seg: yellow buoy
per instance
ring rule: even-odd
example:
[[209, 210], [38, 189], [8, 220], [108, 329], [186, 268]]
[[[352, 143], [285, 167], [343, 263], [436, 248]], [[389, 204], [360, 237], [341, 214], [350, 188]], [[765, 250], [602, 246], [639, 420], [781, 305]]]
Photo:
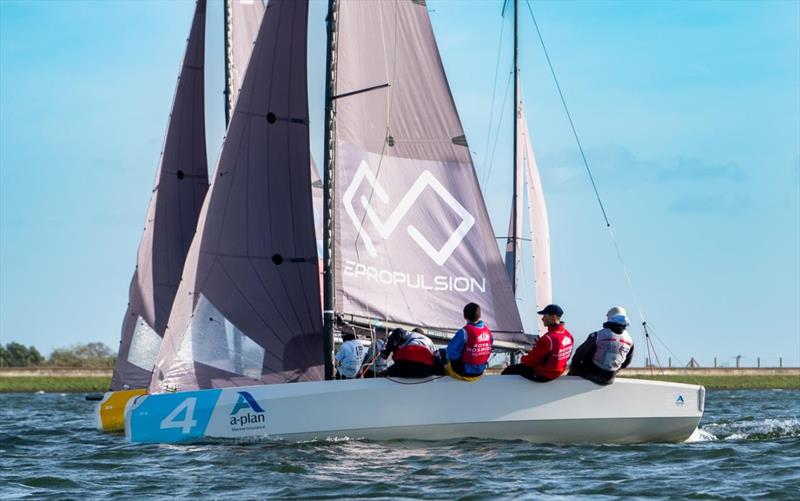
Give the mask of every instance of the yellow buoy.
[[146, 389], [134, 389], [109, 392], [105, 393], [97, 408], [97, 428], [101, 431], [107, 432], [124, 431], [124, 412], [127, 402], [131, 399], [146, 393]]

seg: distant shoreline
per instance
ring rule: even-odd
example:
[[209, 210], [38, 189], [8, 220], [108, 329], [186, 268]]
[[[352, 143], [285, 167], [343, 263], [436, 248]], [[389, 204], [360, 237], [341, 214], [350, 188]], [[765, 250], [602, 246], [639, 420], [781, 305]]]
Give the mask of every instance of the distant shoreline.
[[[647, 368], [630, 368], [620, 372], [620, 377], [657, 380], [704, 385], [708, 390], [725, 389], [800, 389], [800, 368], [765, 368], [667, 369], [660, 371]], [[33, 368], [0, 368], [0, 393], [23, 392], [103, 392], [109, 389], [112, 371], [105, 369]]]

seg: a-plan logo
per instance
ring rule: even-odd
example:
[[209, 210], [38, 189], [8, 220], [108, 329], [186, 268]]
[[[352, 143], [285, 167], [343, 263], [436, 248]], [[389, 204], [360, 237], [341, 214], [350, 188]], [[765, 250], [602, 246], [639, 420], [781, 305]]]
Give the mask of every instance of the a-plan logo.
[[[461, 222], [445, 243], [437, 250], [413, 224], [408, 224], [405, 229], [409, 235], [436, 264], [443, 265], [461, 242], [474, 224], [475, 219], [429, 170], [425, 170], [415, 181], [385, 221], [381, 220], [371, 205], [368, 197], [362, 195], [360, 201], [370, 221], [380, 237], [385, 240], [390, 238], [408, 212], [428, 186], [461, 218]], [[362, 218], [357, 215], [353, 203], [357, 190], [365, 179], [371, 184], [374, 194], [381, 203], [390, 204], [389, 196], [368, 165], [366, 161], [362, 160], [351, 183], [343, 195], [343, 203], [346, 211], [361, 238], [368, 253], [374, 258], [377, 254], [372, 237], [363, 229]]]
[[[249, 392], [243, 391], [238, 392], [239, 397], [231, 412], [230, 423], [233, 426], [242, 426], [257, 423], [265, 423], [266, 419], [264, 410], [253, 397]], [[241, 410], [248, 410], [247, 414], [238, 415]]]
[[676, 400], [675, 403], [677, 406], [682, 406], [685, 404], [685, 400], [683, 396], [681, 395], [679, 395]]

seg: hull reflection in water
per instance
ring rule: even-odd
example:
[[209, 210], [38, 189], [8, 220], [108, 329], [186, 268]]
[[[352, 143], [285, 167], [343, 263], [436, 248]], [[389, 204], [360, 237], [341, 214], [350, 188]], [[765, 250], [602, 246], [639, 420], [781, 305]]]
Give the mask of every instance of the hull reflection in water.
[[601, 387], [579, 378], [567, 376], [550, 383], [533, 383], [516, 376], [484, 376], [480, 381], [469, 384], [445, 377], [429, 381], [376, 379], [295, 383], [204, 390], [147, 395], [131, 401], [126, 410], [126, 435], [131, 442], [171, 443], [216, 438], [278, 438], [290, 440], [307, 440], [351, 437], [379, 440], [404, 439], [437, 440], [467, 437], [498, 439], [519, 439], [542, 443], [608, 443], [679, 442], [689, 438], [698, 425], [703, 411], [705, 390], [700, 386], [619, 378], [612, 386]]

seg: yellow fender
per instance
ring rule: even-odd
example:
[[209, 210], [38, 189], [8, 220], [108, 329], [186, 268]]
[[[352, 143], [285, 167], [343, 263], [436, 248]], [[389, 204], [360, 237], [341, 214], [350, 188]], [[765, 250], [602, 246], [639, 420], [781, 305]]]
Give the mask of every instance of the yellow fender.
[[471, 377], [467, 376], [463, 376], [454, 371], [451, 367], [449, 362], [444, 366], [445, 373], [449, 376], [462, 381], [469, 382], [474, 382], [480, 379], [481, 376], [475, 376]]
[[146, 393], [147, 389], [134, 389], [132, 390], [124, 390], [105, 393], [97, 408], [97, 427], [99, 431], [107, 432], [124, 431], [124, 412], [127, 402], [131, 399]]

